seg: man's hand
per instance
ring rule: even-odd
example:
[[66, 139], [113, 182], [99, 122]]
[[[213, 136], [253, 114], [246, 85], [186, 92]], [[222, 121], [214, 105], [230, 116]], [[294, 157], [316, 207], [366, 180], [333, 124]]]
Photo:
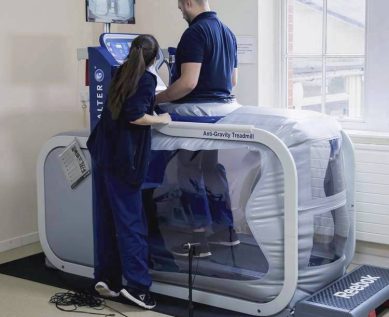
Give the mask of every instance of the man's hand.
[[164, 91], [156, 95], [156, 104], [164, 103], [174, 101], [180, 99], [184, 97], [192, 91], [194, 90], [197, 85], [200, 74], [202, 63], [185, 63], [181, 65], [181, 74], [180, 78]]
[[238, 82], [238, 68], [234, 68], [233, 70], [232, 77], [232, 85], [234, 88], [237, 84]]

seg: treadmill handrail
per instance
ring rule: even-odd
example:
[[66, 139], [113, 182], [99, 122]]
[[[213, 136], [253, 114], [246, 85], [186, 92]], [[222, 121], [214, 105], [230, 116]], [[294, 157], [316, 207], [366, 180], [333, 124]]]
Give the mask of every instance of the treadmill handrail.
[[[280, 312], [287, 307], [293, 297], [297, 287], [298, 277], [298, 187], [297, 170], [293, 157], [288, 148], [277, 136], [267, 131], [256, 128], [252, 125], [220, 124], [195, 123], [183, 122], [172, 122], [169, 124], [156, 126], [155, 129], [161, 133], [169, 136], [208, 139], [248, 142], [263, 144], [273, 151], [280, 161], [284, 173], [284, 282], [281, 291], [278, 296], [271, 301], [266, 303], [252, 303], [251, 307], [247, 307], [251, 314], [262, 316], [269, 316]], [[228, 302], [230, 307], [226, 307], [225, 301], [223, 307], [233, 309], [234, 306], [241, 304], [239, 299], [229, 298]], [[245, 133], [249, 135], [249, 138], [245, 138], [241, 135], [233, 134], [228, 137], [222, 132], [230, 132]], [[211, 131], [217, 133], [203, 133], [206, 131]], [[243, 302], [247, 306], [247, 300]], [[196, 298], [196, 291], [193, 296]]]

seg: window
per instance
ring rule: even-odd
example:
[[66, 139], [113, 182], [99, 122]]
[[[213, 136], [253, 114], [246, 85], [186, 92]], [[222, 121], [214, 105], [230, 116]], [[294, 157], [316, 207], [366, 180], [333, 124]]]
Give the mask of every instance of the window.
[[360, 119], [363, 117], [364, 103], [365, 46], [366, 20], [366, 0], [284, 0], [283, 4], [284, 20], [283, 60], [283, 100], [287, 108], [312, 110], [322, 112], [340, 118]]

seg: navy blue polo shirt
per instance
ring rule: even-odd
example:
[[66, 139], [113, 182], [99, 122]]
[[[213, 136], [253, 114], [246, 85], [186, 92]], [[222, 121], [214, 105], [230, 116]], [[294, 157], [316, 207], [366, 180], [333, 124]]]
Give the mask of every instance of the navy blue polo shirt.
[[193, 91], [181, 99], [176, 101], [177, 103], [194, 102], [228, 102], [235, 98], [231, 95], [232, 87], [232, 77], [233, 69], [237, 67], [237, 44], [235, 36], [230, 29], [219, 20], [215, 12], [210, 11], [199, 14], [191, 23], [188, 28], [184, 33], [178, 45], [176, 53], [176, 67], [172, 77], [173, 82], [177, 80], [181, 75], [181, 65], [185, 63], [202, 63], [198, 84]]
[[137, 186], [141, 185], [145, 177], [150, 156], [151, 138], [150, 126], [142, 126], [129, 123], [135, 121], [147, 114], [152, 115], [155, 101], [155, 92], [157, 81], [155, 75], [147, 71], [142, 76], [138, 84], [138, 88], [134, 95], [126, 99], [123, 104], [121, 112], [118, 119], [113, 120], [111, 112], [106, 105], [104, 106], [101, 118], [89, 138], [87, 143], [94, 165], [103, 168], [107, 168], [118, 174], [123, 180], [132, 185]]

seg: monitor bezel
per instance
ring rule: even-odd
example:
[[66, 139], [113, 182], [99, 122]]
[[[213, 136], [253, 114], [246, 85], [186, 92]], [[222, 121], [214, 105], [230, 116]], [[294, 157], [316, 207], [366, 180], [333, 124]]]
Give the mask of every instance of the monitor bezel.
[[120, 24], [124, 25], [131, 24], [135, 24], [136, 20], [135, 18], [136, 10], [136, 0], [127, 0], [129, 1], [133, 1], [133, 5], [134, 9], [133, 16], [131, 19], [127, 20], [129, 22], [121, 22], [113, 21], [109, 22], [99, 21], [92, 21], [88, 19], [88, 15], [89, 1], [91, 0], [85, 0], [85, 21], [87, 22], [94, 23], [113, 24]]

